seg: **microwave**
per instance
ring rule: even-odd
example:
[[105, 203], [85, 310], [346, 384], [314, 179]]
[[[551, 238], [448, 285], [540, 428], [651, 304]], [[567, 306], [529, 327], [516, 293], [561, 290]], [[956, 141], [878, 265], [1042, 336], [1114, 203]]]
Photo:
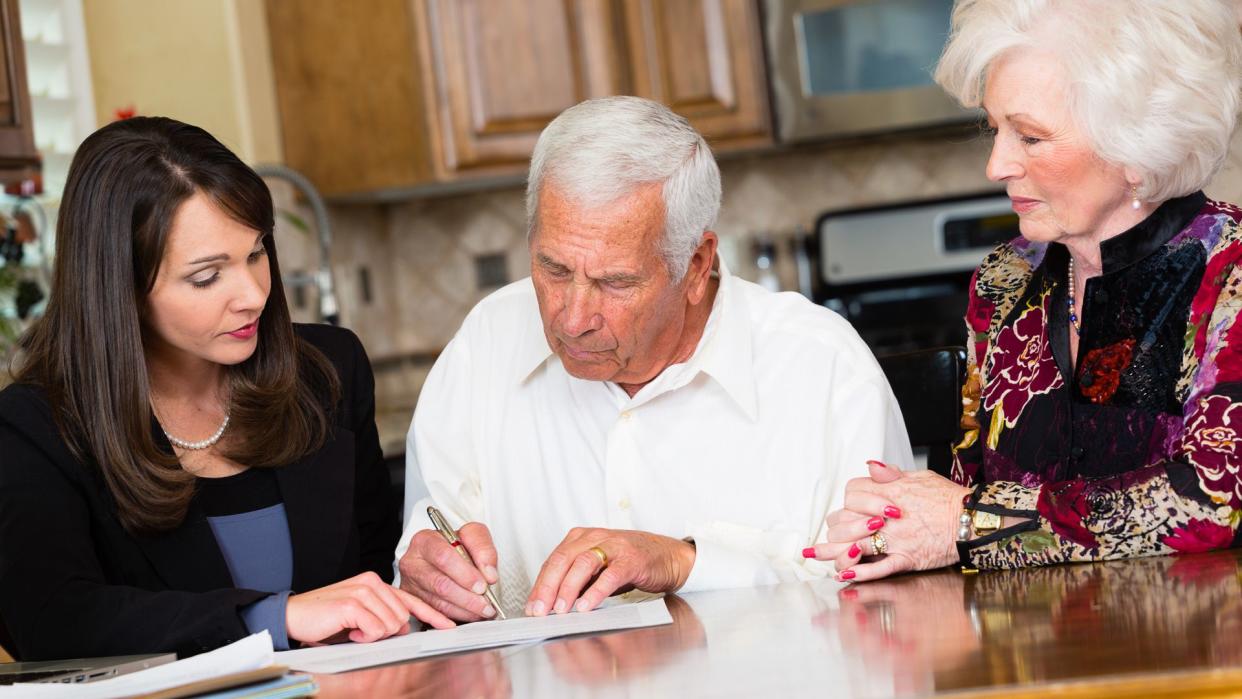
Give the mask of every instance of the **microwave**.
[[953, 0], [766, 0], [764, 7], [764, 33], [777, 136], [782, 143], [922, 128], [979, 120], [980, 111], [963, 109], [933, 81], [932, 74], [949, 34]]

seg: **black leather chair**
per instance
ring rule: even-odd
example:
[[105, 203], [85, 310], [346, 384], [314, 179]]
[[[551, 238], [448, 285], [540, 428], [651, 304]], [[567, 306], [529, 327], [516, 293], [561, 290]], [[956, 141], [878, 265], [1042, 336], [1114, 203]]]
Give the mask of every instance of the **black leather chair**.
[[951, 466], [951, 446], [961, 438], [960, 420], [962, 407], [961, 391], [965, 379], [966, 355], [963, 347], [946, 347], [885, 356], [878, 359], [900, 407], [912, 447], [928, 447], [928, 468], [947, 477]]

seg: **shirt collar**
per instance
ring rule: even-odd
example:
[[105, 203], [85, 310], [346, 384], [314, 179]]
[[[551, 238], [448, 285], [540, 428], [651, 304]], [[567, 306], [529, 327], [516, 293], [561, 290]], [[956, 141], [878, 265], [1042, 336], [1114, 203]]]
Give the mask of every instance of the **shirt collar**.
[[[720, 279], [717, 292], [704, 334], [687, 364], [690, 371], [700, 371], [712, 377], [726, 392], [751, 420], [757, 419], [757, 397], [752, 358], [752, 335], [746, 305], [739, 286], [742, 282], [734, 277], [721, 259], [717, 256]], [[553, 356], [543, 330], [541, 318], [536, 305], [528, 315], [529, 321], [517, 348], [518, 384], [524, 383]]]
[[525, 314], [527, 320], [525, 328], [515, 349], [516, 353], [516, 366], [518, 370], [517, 380], [519, 384], [525, 383], [553, 354], [545, 335], [536, 297], [533, 291], [533, 281], [528, 279], [532, 285], [531, 302], [532, 307]]
[[1152, 254], [1186, 227], [1207, 201], [1203, 192], [1198, 191], [1185, 196], [1167, 200], [1145, 219], [1121, 234], [1103, 241], [1100, 245], [1103, 273], [1110, 273], [1132, 265]]
[[733, 276], [723, 261], [719, 260], [720, 282], [708, 325], [714, 325], [711, 334], [705, 336], [691, 361], [703, 372], [716, 381], [751, 420], [757, 419], [757, 397], [752, 348], [752, 330], [749, 320], [749, 313], [740, 286], [742, 282]]

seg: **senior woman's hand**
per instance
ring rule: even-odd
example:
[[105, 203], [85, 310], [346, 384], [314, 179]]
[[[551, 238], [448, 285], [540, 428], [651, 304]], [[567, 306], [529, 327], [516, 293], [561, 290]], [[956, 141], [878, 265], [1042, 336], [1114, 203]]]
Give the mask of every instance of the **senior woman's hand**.
[[[903, 473], [899, 469], [874, 461], [868, 463], [871, 477], [854, 479], [847, 484], [844, 507], [827, 515], [828, 543], [815, 545], [815, 557], [820, 560], [832, 560], [841, 580], [864, 581], [878, 579], [905, 571], [934, 569], [955, 563], [958, 558], [955, 544], [957, 523], [963, 498], [970, 490], [930, 471]], [[874, 555], [872, 534], [881, 531], [887, 545], [885, 554], [862, 562], [862, 557]]]

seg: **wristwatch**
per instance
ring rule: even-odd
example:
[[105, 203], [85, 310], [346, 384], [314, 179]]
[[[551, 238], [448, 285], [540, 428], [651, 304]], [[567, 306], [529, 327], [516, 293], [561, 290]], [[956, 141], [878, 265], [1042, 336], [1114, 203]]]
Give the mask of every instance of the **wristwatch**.
[[[1040, 525], [1039, 514], [1033, 510], [1018, 510], [995, 504], [983, 504], [979, 503], [985, 484], [981, 484], [963, 497], [961, 514], [959, 514], [956, 546], [959, 557], [960, 570], [964, 573], [975, 573], [979, 571], [970, 564], [970, 553], [973, 549], [988, 545], [1000, 540], [1038, 529]], [[1007, 528], [1003, 526], [1005, 516], [1015, 519]]]
[[976, 489], [963, 496], [962, 505], [963, 509], [959, 517], [959, 526], [957, 532], [957, 548], [959, 556], [959, 563], [963, 573], [974, 573], [978, 570], [970, 565], [968, 553], [970, 549], [969, 542], [974, 538], [983, 537], [1000, 529], [1002, 522], [1001, 515], [977, 509], [977, 502], [980, 489]]
[[959, 517], [959, 527], [957, 533], [957, 541], [970, 541], [973, 532], [974, 538], [985, 536], [1001, 528], [1002, 515], [991, 512], [983, 511], [977, 507], [979, 490], [973, 490], [962, 497], [962, 512]]
[[972, 513], [972, 528], [976, 537], [981, 537], [991, 533], [1001, 528], [1002, 520], [1001, 515], [976, 509]]

